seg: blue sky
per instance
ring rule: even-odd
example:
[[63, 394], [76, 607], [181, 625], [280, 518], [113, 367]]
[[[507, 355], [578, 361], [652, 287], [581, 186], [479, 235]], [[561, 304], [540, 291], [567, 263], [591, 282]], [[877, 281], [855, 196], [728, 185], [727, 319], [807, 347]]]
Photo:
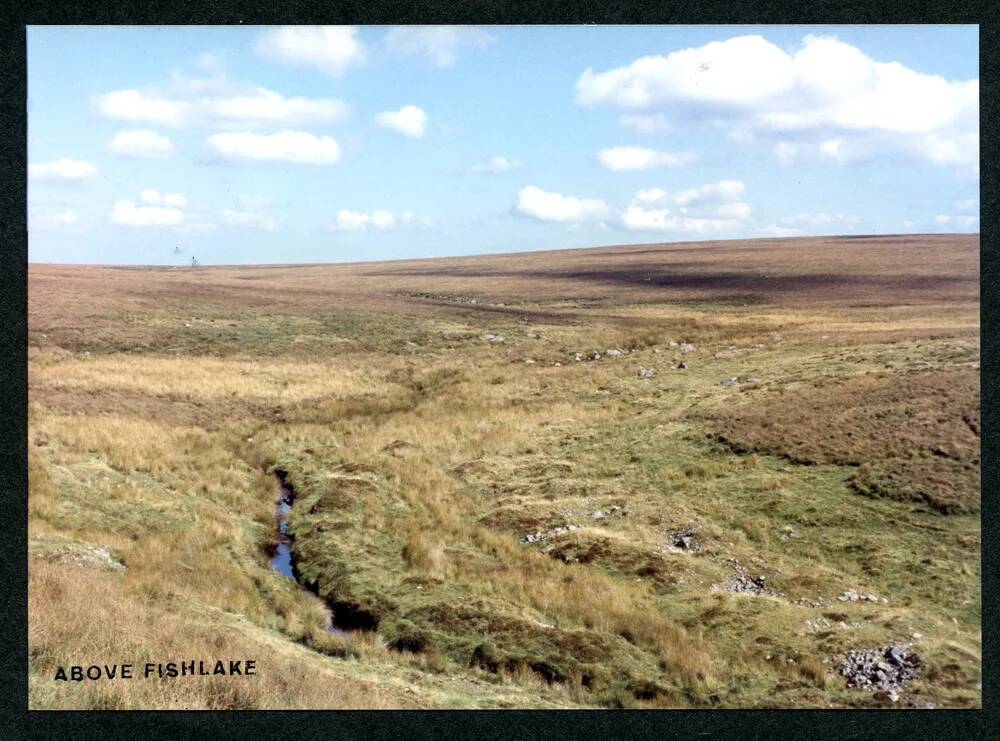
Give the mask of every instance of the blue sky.
[[194, 256], [203, 264], [357, 261], [650, 242], [846, 233], [979, 232], [978, 28], [974, 26], [282, 27], [32, 27], [28, 29], [29, 259], [36, 262], [184, 264]]

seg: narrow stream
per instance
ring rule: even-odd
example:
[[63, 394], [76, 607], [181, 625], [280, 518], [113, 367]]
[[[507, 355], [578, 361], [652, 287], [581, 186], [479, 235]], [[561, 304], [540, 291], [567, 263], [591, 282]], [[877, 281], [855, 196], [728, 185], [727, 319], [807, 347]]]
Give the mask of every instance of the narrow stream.
[[[279, 495], [276, 503], [277, 523], [277, 545], [274, 554], [271, 559], [272, 568], [279, 573], [293, 580], [303, 589], [308, 589], [301, 582], [295, 568], [292, 551], [293, 540], [288, 533], [288, 519], [291, 512], [295, 494], [294, 490], [285, 480], [285, 474], [282, 470], [276, 473], [279, 483]], [[332, 611], [327, 607], [325, 611], [326, 628], [329, 633], [345, 638], [350, 636], [349, 632], [335, 625]]]

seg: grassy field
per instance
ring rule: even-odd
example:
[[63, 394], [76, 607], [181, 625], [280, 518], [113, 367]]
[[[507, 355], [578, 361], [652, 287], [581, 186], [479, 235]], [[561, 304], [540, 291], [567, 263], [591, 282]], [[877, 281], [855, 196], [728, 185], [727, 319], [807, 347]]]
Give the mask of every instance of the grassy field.
[[[29, 272], [30, 703], [33, 708], [649, 707], [977, 707], [981, 705], [979, 414], [979, 241], [948, 235], [673, 244], [348, 265], [157, 269], [32, 265]], [[57, 665], [192, 659], [256, 659], [258, 677], [78, 683], [52, 681]], [[899, 699], [848, 687], [836, 668], [846, 650], [910, 643], [923, 664]], [[301, 586], [270, 569], [279, 472], [296, 492], [290, 523]], [[733, 582], [763, 576], [761, 594], [734, 593]], [[351, 632], [345, 639], [324, 629], [326, 611]], [[838, 600], [852, 588], [877, 600]]]

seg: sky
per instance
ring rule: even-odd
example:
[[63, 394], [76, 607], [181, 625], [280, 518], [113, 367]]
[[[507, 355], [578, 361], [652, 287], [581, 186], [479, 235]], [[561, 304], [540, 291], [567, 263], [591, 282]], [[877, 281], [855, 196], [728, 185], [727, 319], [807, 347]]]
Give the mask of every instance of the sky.
[[979, 232], [979, 148], [978, 27], [937, 26], [155, 27], [28, 27], [28, 260], [37, 262], [125, 264], [216, 264], [330, 262], [416, 258], [619, 244], [837, 234]]

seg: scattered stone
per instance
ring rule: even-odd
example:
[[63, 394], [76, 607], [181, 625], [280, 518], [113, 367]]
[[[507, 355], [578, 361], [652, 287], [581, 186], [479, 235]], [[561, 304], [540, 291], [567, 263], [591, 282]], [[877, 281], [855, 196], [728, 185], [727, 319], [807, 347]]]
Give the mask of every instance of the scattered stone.
[[676, 368], [679, 370], [683, 370], [687, 369], [687, 364], [682, 361], [677, 364]]
[[748, 377], [745, 382], [745, 383], [750, 384], [756, 384], [760, 383], [760, 380], [754, 377]]
[[765, 349], [766, 345], [759, 343], [752, 345], [752, 349], [756, 350], [760, 350]]
[[52, 559], [62, 563], [88, 568], [109, 568], [124, 571], [126, 566], [112, 557], [110, 551], [105, 547], [81, 545], [74, 545], [58, 552], [51, 556]]
[[764, 596], [780, 596], [780, 593], [769, 590], [766, 586], [766, 577], [762, 575], [751, 577], [744, 574], [740, 574], [731, 582], [724, 586], [725, 591], [734, 593]]
[[675, 341], [671, 340], [667, 342], [668, 347], [669, 347], [673, 348], [678, 347], [678, 343]]
[[504, 342], [505, 338], [501, 335], [490, 333], [485, 333], [480, 337], [485, 341], [495, 343]]
[[605, 355], [613, 357], [622, 355], [622, 351], [618, 349], [610, 348], [605, 351]]
[[689, 343], [682, 343], [679, 348], [680, 352], [686, 354], [692, 352], [696, 349], [694, 345]]
[[656, 369], [652, 368], [640, 368], [639, 375], [642, 378], [649, 378], [656, 377], [657, 373]]
[[885, 598], [881, 598], [872, 594], [862, 594], [853, 589], [847, 590], [838, 597], [838, 600], [846, 602], [858, 602], [862, 601], [887, 603], [889, 601]]
[[850, 651], [840, 665], [840, 674], [847, 678], [848, 687], [873, 691], [882, 691], [888, 693], [890, 701], [898, 702], [898, 690], [913, 679], [922, 663], [920, 656], [903, 644], [893, 644], [882, 647]]
[[666, 550], [674, 552], [682, 551], [691, 553], [700, 551], [700, 544], [696, 536], [700, 528], [696, 525], [691, 525], [683, 529], [668, 533], [667, 538], [668, 544]]
[[90, 351], [86, 351], [83, 353], [83, 357], [87, 358], [91, 357], [91, 353]]
[[738, 384], [738, 379], [735, 377], [725, 379], [719, 383], [722, 385], [725, 386], [732, 386]]
[[557, 527], [548, 531], [543, 532], [541, 531], [523, 536], [519, 541], [523, 544], [530, 544], [542, 541], [554, 536], [577, 530], [583, 527], [575, 524], [566, 524], [568, 525]]
[[527, 358], [524, 362], [527, 364], [533, 364], [536, 362], [535, 360], [531, 358]]
[[780, 532], [779, 537], [782, 541], [787, 541], [795, 537], [795, 531], [793, 527], [789, 525], [787, 525], [782, 528], [781, 534]]
[[577, 352], [578, 353], [574, 353], [574, 359], [576, 362], [580, 362], [584, 359], [581, 353]]
[[[816, 633], [829, 631], [832, 627], [832, 625], [825, 617], [821, 617], [815, 620], [806, 620], [807, 631], [811, 633]], [[825, 659], [823, 663], [827, 663]]]

